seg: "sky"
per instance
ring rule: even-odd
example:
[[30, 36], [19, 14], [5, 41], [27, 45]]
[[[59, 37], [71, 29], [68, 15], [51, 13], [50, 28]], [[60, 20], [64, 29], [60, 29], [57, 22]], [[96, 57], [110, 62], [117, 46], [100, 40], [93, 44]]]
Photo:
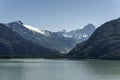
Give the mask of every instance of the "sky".
[[58, 31], [65, 29], [68, 31], [77, 29], [82, 28], [89, 23], [91, 23], [97, 27], [99, 27], [99, 26], [107, 21], [118, 18], [120, 17], [120, 0], [0, 0], [0, 23], [8, 23], [13, 21], [17, 21], [19, 20], [26, 24], [32, 25], [33, 26], [38, 27], [43, 30]]

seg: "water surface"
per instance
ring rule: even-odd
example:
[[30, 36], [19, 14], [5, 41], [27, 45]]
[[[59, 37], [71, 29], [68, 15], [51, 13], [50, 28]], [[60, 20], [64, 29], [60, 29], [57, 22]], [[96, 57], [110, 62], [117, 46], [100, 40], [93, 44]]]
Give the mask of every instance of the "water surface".
[[0, 60], [0, 80], [120, 80], [120, 61], [116, 61], [98, 60], [83, 60], [79, 61], [69, 60], [58, 60], [40, 59], [7, 59], [3, 59], [5, 60]]

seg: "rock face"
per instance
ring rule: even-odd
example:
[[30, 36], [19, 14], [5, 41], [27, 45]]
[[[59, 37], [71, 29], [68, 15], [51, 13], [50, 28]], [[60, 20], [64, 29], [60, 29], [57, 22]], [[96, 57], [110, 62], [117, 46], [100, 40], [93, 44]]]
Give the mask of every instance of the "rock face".
[[38, 28], [33, 27], [28, 25], [23, 24], [21, 21], [17, 21], [9, 23], [6, 25], [14, 31], [21, 35], [23, 38], [31, 41], [39, 45], [41, 45], [45, 47], [52, 48], [50, 49], [55, 49], [61, 52], [61, 53], [65, 53], [67, 52], [72, 48], [73, 48], [74, 45], [75, 47], [75, 43], [76, 44], [74, 39], [72, 38], [67, 38], [62, 35], [63, 34], [59, 34], [56, 32], [52, 32], [45, 30], [41, 30]]
[[65, 37], [69, 37], [75, 39], [76, 43], [80, 43], [88, 39], [92, 34], [95, 30], [96, 28], [93, 24], [89, 24], [82, 29], [78, 29], [67, 32], [64, 30], [60, 33]]
[[15, 32], [11, 29], [9, 28], [5, 25], [0, 23], [0, 57], [12, 57], [16, 56], [20, 57], [21, 56], [25, 57], [28, 56], [32, 57], [36, 56], [45, 55], [54, 54], [52, 55], [56, 54], [60, 54], [59, 53], [58, 51], [49, 49], [36, 44], [30, 41], [23, 39], [19, 34]]
[[88, 39], [91, 35], [95, 29], [95, 28], [92, 24], [88, 24], [88, 25], [84, 27], [86, 28], [81, 29], [68, 32], [52, 32], [45, 30], [41, 30], [38, 28], [33, 27], [28, 25], [23, 24], [21, 21], [14, 21], [16, 22], [12, 22], [7, 24], [6, 25], [14, 31], [18, 33], [20, 35], [25, 39], [29, 40], [39, 45], [41, 45], [45, 47], [52, 48], [50, 49], [55, 49], [62, 53], [67, 53], [69, 51], [78, 43]]
[[94, 58], [92, 59], [96, 58], [101, 59], [101, 58], [108, 59], [120, 59], [120, 18], [115, 20], [114, 20], [104, 23], [106, 24], [101, 25], [101, 27], [97, 28], [90, 38], [88, 40], [81, 43], [77, 45], [76, 46], [75, 48], [70, 51], [68, 55], [72, 57], [79, 58]]

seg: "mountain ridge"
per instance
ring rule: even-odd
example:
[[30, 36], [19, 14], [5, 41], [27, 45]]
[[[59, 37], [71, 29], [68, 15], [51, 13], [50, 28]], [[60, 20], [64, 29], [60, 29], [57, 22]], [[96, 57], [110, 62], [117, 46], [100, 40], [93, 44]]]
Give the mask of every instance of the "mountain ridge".
[[120, 44], [119, 46], [120, 42], [120, 18], [118, 19], [112, 20], [105, 23], [96, 29], [95, 31], [90, 38], [86, 41], [84, 41], [84, 42], [77, 45], [76, 46], [76, 47], [71, 50], [68, 55], [72, 57], [81, 58], [85, 58], [89, 59], [87, 58], [97, 59], [95, 58], [100, 59], [120, 59]]
[[31, 56], [36, 56], [47, 55], [51, 55], [49, 54], [53, 55], [58, 54], [60, 53], [58, 51], [43, 47], [32, 42], [24, 39], [17, 33], [13, 31], [13, 30], [9, 28], [5, 25], [1, 23], [0, 24], [0, 57], [12, 57], [17, 56], [21, 57], [19, 56], [25, 56], [23, 57], [28, 56], [26, 57]]
[[[31, 41], [35, 43], [43, 46], [46, 47], [53, 49], [55, 49], [61, 52], [62, 53], [66, 53], [70, 50], [78, 43], [77, 41], [80, 40], [79, 42], [81, 42], [85, 40], [83, 39], [84, 40], [80, 39], [82, 40], [78, 39], [78, 40], [73, 37], [65, 37], [63, 33], [59, 32], [53, 32], [45, 30], [40, 30], [39, 28], [35, 28], [32, 26], [28, 26], [28, 25], [26, 26], [23, 22], [19, 21], [15, 21], [7, 24], [6, 25], [14, 31], [21, 35], [23, 38]], [[91, 30], [91, 34], [92, 34], [95, 29], [94, 28], [92, 32]], [[86, 40], [89, 36], [85, 39]], [[80, 34], [80, 31], [79, 32]]]

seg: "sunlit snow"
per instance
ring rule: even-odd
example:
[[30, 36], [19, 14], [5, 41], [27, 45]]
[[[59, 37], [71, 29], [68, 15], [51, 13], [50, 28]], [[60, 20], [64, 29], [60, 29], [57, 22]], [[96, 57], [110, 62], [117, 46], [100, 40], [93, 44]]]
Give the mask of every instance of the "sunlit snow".
[[40, 29], [29, 25], [23, 24], [23, 26], [30, 30], [40, 33], [44, 35], [46, 35], [46, 32], [42, 30], [40, 30]]

